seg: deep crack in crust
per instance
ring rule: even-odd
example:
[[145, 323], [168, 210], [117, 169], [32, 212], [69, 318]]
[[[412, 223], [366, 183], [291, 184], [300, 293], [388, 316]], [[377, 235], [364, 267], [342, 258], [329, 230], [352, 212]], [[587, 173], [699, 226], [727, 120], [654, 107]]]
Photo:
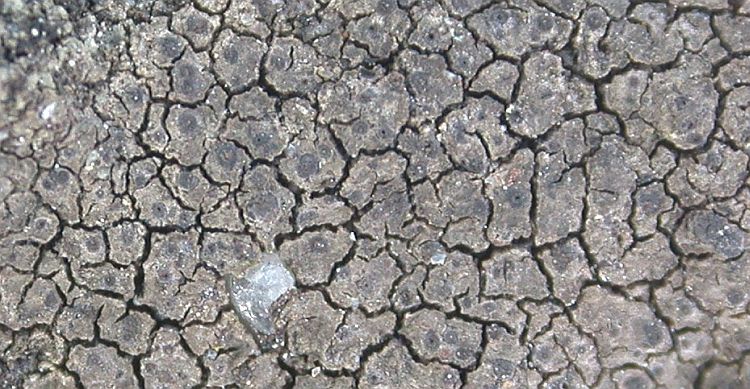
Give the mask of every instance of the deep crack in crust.
[[[311, 0], [9, 1], [0, 6], [0, 385], [5, 388], [192, 387], [317, 388], [750, 387], [750, 180], [750, 2], [742, 0], [670, 0], [661, 2], [598, 0]], [[295, 275], [296, 288], [273, 306], [272, 342], [253, 333], [233, 308], [226, 281], [243, 273], [270, 251]]]

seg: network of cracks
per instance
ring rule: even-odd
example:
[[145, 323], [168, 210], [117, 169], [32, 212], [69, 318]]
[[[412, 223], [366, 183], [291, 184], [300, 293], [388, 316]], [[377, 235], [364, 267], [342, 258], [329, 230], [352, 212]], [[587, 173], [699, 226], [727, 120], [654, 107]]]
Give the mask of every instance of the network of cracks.
[[269, 388], [745, 388], [750, 386], [750, 179], [750, 4], [742, 0], [301, 0], [37, 1], [7, 0], [0, 7], [0, 385], [4, 388], [171, 388], [208, 387]]

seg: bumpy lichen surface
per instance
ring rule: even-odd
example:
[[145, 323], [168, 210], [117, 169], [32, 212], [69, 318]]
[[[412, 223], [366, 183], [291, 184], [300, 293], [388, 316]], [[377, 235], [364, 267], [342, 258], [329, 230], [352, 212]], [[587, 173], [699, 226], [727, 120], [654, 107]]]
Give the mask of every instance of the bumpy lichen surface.
[[750, 180], [750, 2], [741, 0], [0, 0], [0, 388], [503, 388], [750, 388]]

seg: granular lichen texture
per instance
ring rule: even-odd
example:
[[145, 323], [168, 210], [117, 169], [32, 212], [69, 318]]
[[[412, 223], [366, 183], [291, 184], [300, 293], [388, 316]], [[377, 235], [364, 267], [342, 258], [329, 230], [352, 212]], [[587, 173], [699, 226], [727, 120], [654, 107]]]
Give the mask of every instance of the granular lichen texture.
[[498, 389], [537, 388], [750, 388], [750, 0], [0, 0], [0, 388]]

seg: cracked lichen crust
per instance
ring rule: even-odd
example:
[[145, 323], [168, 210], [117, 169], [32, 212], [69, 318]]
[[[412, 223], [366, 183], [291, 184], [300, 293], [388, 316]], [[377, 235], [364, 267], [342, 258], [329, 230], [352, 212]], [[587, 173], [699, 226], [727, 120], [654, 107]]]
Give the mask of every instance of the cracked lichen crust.
[[750, 388], [750, 0], [68, 0], [0, 0], [0, 388], [375, 388], [379, 389], [642, 388]]

